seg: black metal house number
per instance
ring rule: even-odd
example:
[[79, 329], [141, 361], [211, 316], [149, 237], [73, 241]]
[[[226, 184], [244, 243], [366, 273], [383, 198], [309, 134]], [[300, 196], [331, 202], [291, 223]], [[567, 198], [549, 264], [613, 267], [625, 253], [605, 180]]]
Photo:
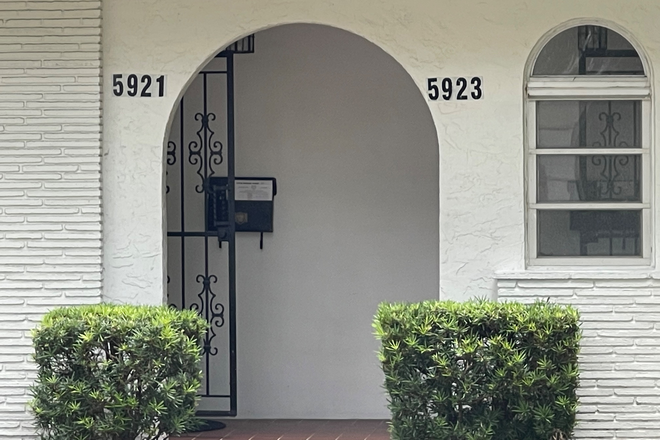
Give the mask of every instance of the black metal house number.
[[454, 78], [447, 77], [443, 78], [428, 78], [427, 86], [429, 99], [433, 101], [441, 99], [445, 101], [458, 100], [456, 101], [473, 100], [481, 100], [483, 97], [483, 83], [481, 77], [473, 77], [469, 78], [463, 77]]
[[119, 97], [123, 96], [136, 97], [163, 97], [165, 94], [165, 76], [161, 75], [157, 76], [153, 75], [121, 74], [114, 74], [112, 77], [113, 95]]

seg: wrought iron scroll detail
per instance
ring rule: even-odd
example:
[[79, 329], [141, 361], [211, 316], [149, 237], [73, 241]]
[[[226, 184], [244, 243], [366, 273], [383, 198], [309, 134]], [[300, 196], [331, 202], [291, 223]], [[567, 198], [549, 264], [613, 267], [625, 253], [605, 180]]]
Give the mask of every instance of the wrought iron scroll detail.
[[213, 176], [217, 173], [214, 167], [219, 166], [224, 162], [223, 150], [224, 146], [220, 141], [215, 141], [210, 145], [209, 152], [209, 169], [210, 173], [209, 176]]
[[619, 185], [618, 187], [616, 184], [621, 175], [619, 167], [626, 167], [630, 161], [630, 157], [628, 156], [619, 155], [611, 156], [600, 155], [598, 156], [593, 156], [591, 160], [592, 163], [595, 167], [600, 168], [600, 177], [602, 178], [599, 183], [599, 194], [600, 199], [613, 199], [617, 196], [621, 195], [623, 188]]
[[202, 289], [198, 295], [199, 301], [190, 305], [190, 309], [195, 311], [201, 316], [205, 317], [210, 324], [210, 326], [204, 338], [203, 353], [213, 356], [218, 355], [218, 347], [212, 347], [212, 343], [217, 335], [214, 329], [223, 327], [225, 323], [224, 314], [225, 309], [224, 305], [216, 301], [217, 295], [212, 288], [212, 284], [216, 284], [218, 280], [215, 275], [204, 276], [200, 274], [196, 279], [197, 283], [202, 283]]
[[[167, 158], [166, 162], [168, 166], [172, 166], [176, 164], [176, 143], [173, 141], [169, 141], [167, 145]], [[166, 184], [166, 194], [169, 194], [170, 190], [170, 188], [169, 184]], [[166, 171], [166, 176], [168, 175], [168, 171]]]
[[[204, 171], [205, 166], [204, 161], [208, 159], [207, 169], [210, 176], [215, 175], [216, 171], [214, 167], [221, 165], [224, 161], [223, 150], [223, 144], [219, 141], [213, 139], [215, 132], [211, 127], [211, 122], [216, 120], [216, 114], [211, 112], [205, 113], [198, 112], [195, 116], [195, 120], [200, 122], [200, 126], [196, 133], [198, 139], [190, 142], [188, 147], [189, 153], [188, 163], [197, 167], [196, 172], [200, 179], [200, 183], [195, 188], [196, 192], [202, 194], [205, 190], [206, 177]], [[208, 146], [208, 158], [205, 157], [206, 153], [205, 145]]]
[[593, 143], [593, 147], [618, 148], [628, 148], [631, 146], [626, 142], [624, 141], [617, 143], [620, 131], [616, 129], [615, 124], [616, 121], [621, 121], [622, 117], [621, 112], [614, 112], [612, 109], [612, 103], [608, 101], [608, 111], [599, 113], [598, 119], [605, 122], [605, 126], [600, 133], [603, 142], [597, 141]]
[[209, 177], [215, 175], [216, 171], [214, 167], [222, 164], [224, 160], [223, 153], [223, 145], [220, 141], [216, 140], [214, 142], [213, 138], [216, 132], [210, 127], [210, 122], [216, 119], [215, 113], [208, 113], [208, 117], [206, 121], [207, 144], [209, 147], [209, 164], [208, 162]]
[[[622, 170], [631, 162], [631, 155], [609, 155], [603, 154], [591, 156], [591, 163], [598, 171], [599, 177], [597, 187], [597, 194], [598, 200], [612, 200], [621, 195], [623, 191]], [[630, 144], [625, 141], [618, 141], [621, 133], [617, 128], [617, 122], [622, 121], [622, 113], [612, 110], [612, 101], [608, 102], [608, 110], [599, 113], [598, 119], [604, 122], [604, 127], [600, 134], [602, 141], [597, 141], [593, 143], [593, 147], [600, 148], [630, 148]], [[636, 179], [636, 173], [633, 173], [634, 191], [634, 198], [638, 197], [639, 191]]]
[[203, 132], [205, 127], [208, 123], [208, 115], [204, 115], [203, 113], [197, 113], [194, 118], [197, 121], [201, 122], [199, 130], [196, 133], [198, 140], [194, 140], [189, 143], [188, 148], [189, 155], [188, 156], [188, 162], [192, 165], [197, 167], [196, 174], [201, 178], [201, 183], [195, 186], [196, 193], [203, 193], [204, 189], [204, 176], [203, 172], [204, 164], [203, 150], [204, 140]]
[[167, 155], [167, 165], [171, 166], [176, 164], [176, 144], [173, 140], [168, 142]]

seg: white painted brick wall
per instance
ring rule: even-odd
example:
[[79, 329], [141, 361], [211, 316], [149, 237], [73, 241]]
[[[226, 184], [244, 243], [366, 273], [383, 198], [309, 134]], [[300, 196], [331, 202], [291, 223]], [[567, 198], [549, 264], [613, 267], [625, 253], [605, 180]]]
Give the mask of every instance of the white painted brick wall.
[[580, 360], [581, 366], [580, 405], [576, 437], [580, 439], [660, 439], [660, 280], [644, 275], [629, 274], [592, 276], [571, 274], [562, 279], [558, 274], [500, 274], [498, 284], [498, 300], [529, 302], [548, 299], [558, 303], [574, 305], [581, 313], [583, 336]]
[[101, 119], [101, 2], [92, 0], [60, 1], [24, 1], [0, 0], [0, 439], [32, 438], [31, 417], [25, 406], [29, 398], [27, 388], [34, 376], [30, 330], [45, 312], [57, 306], [100, 302], [101, 294], [101, 192], [100, 167]]

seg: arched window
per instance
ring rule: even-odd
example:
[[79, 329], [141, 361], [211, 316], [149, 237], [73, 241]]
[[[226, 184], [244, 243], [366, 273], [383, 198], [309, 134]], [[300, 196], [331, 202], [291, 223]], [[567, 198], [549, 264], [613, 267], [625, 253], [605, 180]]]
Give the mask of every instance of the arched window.
[[526, 87], [527, 111], [528, 259], [529, 265], [645, 265], [650, 263], [651, 239], [650, 95], [650, 85], [638, 52], [621, 34], [601, 26], [587, 25], [570, 28], [556, 35], [539, 52]]

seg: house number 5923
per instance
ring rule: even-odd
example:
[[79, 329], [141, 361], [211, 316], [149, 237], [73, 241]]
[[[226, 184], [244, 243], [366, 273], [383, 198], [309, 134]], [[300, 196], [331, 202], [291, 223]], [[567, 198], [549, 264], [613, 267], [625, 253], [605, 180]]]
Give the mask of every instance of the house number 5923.
[[165, 76], [161, 75], [157, 76], [153, 75], [121, 74], [114, 74], [112, 78], [113, 94], [118, 97], [124, 96], [135, 97], [163, 97], [165, 94]]
[[483, 97], [483, 83], [481, 77], [460, 77], [454, 78], [447, 77], [443, 78], [428, 78], [428, 95], [430, 100], [435, 101], [441, 99], [446, 101], [455, 100], [459, 101], [466, 100], [481, 100]]

